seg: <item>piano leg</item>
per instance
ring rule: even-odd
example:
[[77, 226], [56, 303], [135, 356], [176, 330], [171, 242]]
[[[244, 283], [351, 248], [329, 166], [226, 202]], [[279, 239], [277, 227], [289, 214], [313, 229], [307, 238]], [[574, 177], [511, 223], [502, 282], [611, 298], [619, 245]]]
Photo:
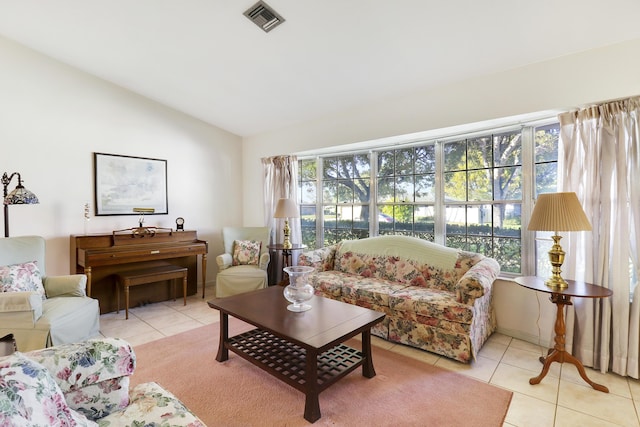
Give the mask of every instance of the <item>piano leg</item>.
[[201, 266], [202, 268], [202, 297], [204, 300], [205, 296], [206, 276], [207, 255], [205, 252], [202, 256]]

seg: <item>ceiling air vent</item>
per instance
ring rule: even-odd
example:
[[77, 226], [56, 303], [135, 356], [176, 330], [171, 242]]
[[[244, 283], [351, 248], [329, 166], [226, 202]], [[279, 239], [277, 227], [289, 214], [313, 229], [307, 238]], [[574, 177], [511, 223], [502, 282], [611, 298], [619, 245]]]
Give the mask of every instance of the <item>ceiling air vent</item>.
[[263, 1], [260, 1], [244, 12], [244, 15], [266, 32], [268, 32], [286, 20]]

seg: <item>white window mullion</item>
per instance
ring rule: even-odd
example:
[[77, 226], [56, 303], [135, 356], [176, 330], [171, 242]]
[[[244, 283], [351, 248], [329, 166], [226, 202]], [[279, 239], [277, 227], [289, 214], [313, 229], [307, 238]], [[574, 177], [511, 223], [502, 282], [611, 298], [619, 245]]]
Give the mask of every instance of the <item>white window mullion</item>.
[[435, 243], [445, 245], [446, 221], [446, 210], [444, 192], [444, 142], [436, 142], [435, 147], [436, 164], [435, 181], [436, 192], [434, 209], [435, 219], [434, 230], [435, 238]]
[[533, 208], [536, 182], [535, 159], [535, 147], [534, 127], [529, 126], [522, 128], [522, 173], [523, 177], [522, 194], [521, 219], [521, 241], [522, 249], [521, 272], [524, 275], [535, 275], [536, 265], [535, 232], [529, 232], [527, 229], [529, 221]]
[[324, 211], [322, 187], [323, 183], [322, 170], [323, 172], [323, 162], [322, 157], [317, 156], [316, 161], [316, 221], [317, 219], [316, 228], [316, 245], [319, 249], [324, 246]]
[[378, 209], [377, 202], [378, 198], [377, 194], [378, 160], [378, 153], [375, 151], [370, 151], [370, 191], [369, 210], [370, 214], [369, 229], [369, 236], [377, 236], [379, 232], [378, 219]]

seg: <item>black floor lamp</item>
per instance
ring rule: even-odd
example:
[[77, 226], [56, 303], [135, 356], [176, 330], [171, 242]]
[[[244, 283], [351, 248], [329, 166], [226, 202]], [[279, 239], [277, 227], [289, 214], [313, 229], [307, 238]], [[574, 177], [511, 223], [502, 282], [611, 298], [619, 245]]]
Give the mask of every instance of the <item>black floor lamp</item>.
[[[1, 181], [3, 186], [4, 206], [4, 233], [5, 237], [9, 237], [8, 205], [16, 204], [38, 204], [39, 200], [35, 194], [28, 190], [23, 186], [20, 174], [15, 172], [9, 175], [5, 172], [2, 177]], [[17, 175], [18, 179], [18, 184], [14, 190], [8, 195], [8, 187], [12, 179]]]

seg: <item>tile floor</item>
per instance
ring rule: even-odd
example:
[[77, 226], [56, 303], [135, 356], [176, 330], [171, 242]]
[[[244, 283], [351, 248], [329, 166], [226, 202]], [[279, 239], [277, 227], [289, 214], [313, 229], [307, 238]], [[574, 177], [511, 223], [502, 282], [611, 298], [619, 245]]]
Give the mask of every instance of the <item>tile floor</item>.
[[[529, 378], [537, 376], [542, 368], [537, 358], [547, 351], [536, 345], [500, 334], [494, 334], [481, 350], [477, 361], [468, 366], [431, 353], [391, 343], [374, 337], [374, 345], [447, 369], [452, 370], [509, 390], [514, 393], [504, 426], [534, 427], [551, 426], [561, 427], [570, 426], [640, 426], [640, 381], [626, 378], [613, 374], [602, 374], [587, 367], [587, 375], [592, 381], [608, 386], [610, 394], [595, 391], [583, 381], [573, 365], [553, 363], [550, 371], [539, 385], [529, 385]], [[106, 336], [116, 336], [126, 339], [134, 346], [219, 321], [219, 313], [208, 306], [201, 296], [194, 295], [188, 298], [187, 305], [183, 307], [181, 299], [129, 309], [129, 320], [125, 320], [124, 310], [119, 313], [108, 313], [101, 316], [101, 333]], [[207, 294], [214, 295], [212, 289]]]

